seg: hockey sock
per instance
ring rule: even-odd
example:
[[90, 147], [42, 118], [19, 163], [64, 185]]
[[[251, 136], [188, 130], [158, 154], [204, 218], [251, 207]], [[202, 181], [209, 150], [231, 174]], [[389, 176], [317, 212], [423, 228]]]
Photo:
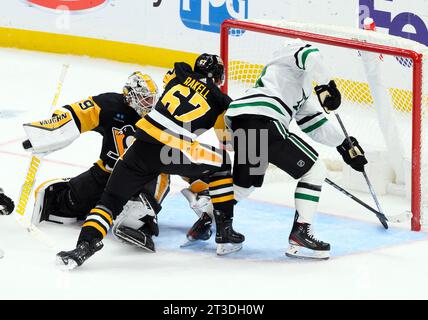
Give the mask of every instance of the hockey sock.
[[85, 241], [91, 242], [94, 238], [101, 240], [105, 237], [108, 231], [111, 227], [113, 223], [112, 214], [110, 210], [103, 206], [99, 205], [92, 209], [86, 219], [84, 224], [83, 224], [81, 232], [79, 236], [78, 243]]
[[297, 222], [302, 223], [307, 223], [312, 224], [315, 212], [316, 212], [321, 192], [321, 187], [326, 175], [325, 173], [326, 171], [323, 164], [318, 159], [312, 167], [300, 180], [297, 185], [295, 193], [295, 209], [299, 212], [299, 216]]
[[209, 194], [215, 210], [219, 210], [223, 212], [227, 217], [233, 217], [233, 207], [236, 202], [234, 199], [233, 180], [230, 174], [226, 176], [211, 176], [209, 184]]
[[238, 202], [249, 197], [249, 196], [255, 189], [254, 185], [248, 188], [242, 187], [235, 184], [233, 185], [234, 193], [234, 194], [236, 202]]

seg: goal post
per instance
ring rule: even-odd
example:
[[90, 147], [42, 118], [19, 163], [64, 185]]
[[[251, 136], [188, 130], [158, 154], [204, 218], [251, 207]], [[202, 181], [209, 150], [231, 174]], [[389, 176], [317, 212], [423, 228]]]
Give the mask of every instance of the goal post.
[[[428, 206], [428, 135], [428, 125], [424, 122], [428, 121], [428, 87], [423, 78], [428, 69], [428, 48], [414, 41], [376, 32], [353, 28], [269, 20], [225, 20], [221, 27], [221, 56], [224, 60], [226, 76], [223, 91], [236, 98], [255, 83], [267, 61], [271, 59], [273, 51], [284, 43], [286, 38], [298, 38], [320, 47], [321, 54], [328, 56], [325, 64], [339, 74], [333, 76], [342, 94], [343, 102], [338, 111], [351, 114], [354, 119], [360, 119], [349, 132], [354, 133], [363, 147], [367, 144], [376, 144], [372, 149], [377, 152], [393, 152], [385, 141], [388, 137], [379, 138], [377, 142], [372, 141], [376, 131], [383, 128], [379, 123], [383, 119], [377, 119], [375, 109], [380, 108], [379, 102], [373, 99], [374, 91], [379, 89], [371, 87], [361, 56], [366, 52], [380, 57], [379, 62], [385, 72], [385, 91], [388, 96], [387, 101], [381, 101], [390, 109], [386, 112], [394, 115], [394, 120], [400, 130], [396, 134], [406, 150], [404, 155], [399, 155], [404, 164], [408, 157], [407, 171], [411, 172], [408, 184], [410, 202], [409, 209], [412, 213], [411, 229], [416, 231], [420, 230], [424, 212]], [[401, 173], [394, 172], [394, 180], [405, 180]], [[328, 151], [325, 156], [329, 157]]]

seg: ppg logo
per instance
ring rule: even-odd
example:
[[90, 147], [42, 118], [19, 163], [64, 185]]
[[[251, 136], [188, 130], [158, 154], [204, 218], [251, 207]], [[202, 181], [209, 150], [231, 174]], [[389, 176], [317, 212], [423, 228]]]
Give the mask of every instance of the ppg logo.
[[210, 32], [219, 33], [221, 24], [224, 20], [229, 18], [242, 19], [248, 18], [248, 0], [180, 0], [180, 16], [182, 21], [186, 27], [193, 29], [201, 30]]

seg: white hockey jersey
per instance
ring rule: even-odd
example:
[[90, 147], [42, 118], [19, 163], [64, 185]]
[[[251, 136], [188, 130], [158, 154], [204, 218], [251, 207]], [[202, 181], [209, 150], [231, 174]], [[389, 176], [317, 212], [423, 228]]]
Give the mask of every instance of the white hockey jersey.
[[288, 131], [291, 120], [295, 119], [300, 128], [314, 140], [323, 144], [335, 147], [341, 144], [345, 137], [335, 126], [329, 123], [320, 105], [309, 100], [313, 90], [313, 82], [320, 84], [327, 84], [330, 78], [326, 72], [319, 49], [298, 39], [285, 44], [280, 50], [274, 53], [274, 58], [266, 64], [254, 87], [247, 90], [244, 96], [232, 102], [225, 114], [225, 123], [229, 126], [233, 117], [245, 114], [263, 115], [278, 120]]

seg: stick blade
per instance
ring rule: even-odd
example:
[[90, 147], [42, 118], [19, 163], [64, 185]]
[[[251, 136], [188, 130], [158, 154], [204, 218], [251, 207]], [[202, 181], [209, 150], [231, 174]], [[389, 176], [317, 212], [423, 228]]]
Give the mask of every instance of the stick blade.
[[389, 227], [387, 223], [387, 220], [380, 217], [378, 217], [380, 222], [381, 222], [382, 226], [386, 229], [390, 228]]

